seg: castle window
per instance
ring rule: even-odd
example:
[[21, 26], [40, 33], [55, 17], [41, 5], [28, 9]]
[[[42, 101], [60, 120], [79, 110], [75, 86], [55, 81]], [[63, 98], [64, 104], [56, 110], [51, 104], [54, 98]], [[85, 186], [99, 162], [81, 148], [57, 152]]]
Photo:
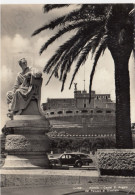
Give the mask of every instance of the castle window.
[[87, 111], [89, 110], [83, 110], [80, 112], [85, 113], [89, 112]]
[[59, 114], [60, 114], [64, 113], [61, 111], [56, 112]]
[[66, 111], [66, 113], [72, 113], [72, 111]]
[[91, 113], [93, 113], [93, 110], [91, 110]]
[[77, 114], [79, 111], [76, 111]]
[[109, 110], [107, 111], [105, 112], [107, 113], [111, 113], [111, 111]]
[[99, 113], [102, 113], [102, 110], [98, 110], [95, 112]]
[[108, 96], [106, 96], [106, 99], [108, 99]]
[[84, 105], [84, 108], [86, 108], [86, 102]]
[[53, 113], [55, 112], [50, 112], [51, 115], [55, 114]]

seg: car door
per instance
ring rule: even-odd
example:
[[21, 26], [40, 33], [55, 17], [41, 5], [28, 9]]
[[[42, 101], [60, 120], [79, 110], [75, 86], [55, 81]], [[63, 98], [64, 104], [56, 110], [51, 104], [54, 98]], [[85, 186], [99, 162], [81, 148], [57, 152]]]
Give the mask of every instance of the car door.
[[60, 159], [62, 165], [67, 165], [68, 163], [68, 155], [67, 154], [63, 154]]
[[69, 154], [68, 157], [68, 164], [70, 165], [74, 165], [75, 161], [75, 159], [74, 155]]

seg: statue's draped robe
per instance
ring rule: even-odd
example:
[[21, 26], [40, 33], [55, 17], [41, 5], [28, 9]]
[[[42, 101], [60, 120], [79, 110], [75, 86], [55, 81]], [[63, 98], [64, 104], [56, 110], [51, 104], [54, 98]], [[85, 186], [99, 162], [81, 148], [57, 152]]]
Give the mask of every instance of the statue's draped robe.
[[[34, 90], [32, 85], [31, 84], [31, 77], [32, 76], [34, 76], [36, 78], [40, 78], [42, 75], [43, 74], [35, 69], [34, 69], [27, 67], [24, 72], [22, 72], [18, 73], [13, 89], [12, 94], [10, 91], [10, 100], [11, 98], [10, 105], [11, 103], [10, 107], [11, 111], [16, 112], [25, 109], [29, 103], [32, 98], [33, 94], [34, 94]], [[28, 73], [31, 73], [31, 76], [28, 77]]]

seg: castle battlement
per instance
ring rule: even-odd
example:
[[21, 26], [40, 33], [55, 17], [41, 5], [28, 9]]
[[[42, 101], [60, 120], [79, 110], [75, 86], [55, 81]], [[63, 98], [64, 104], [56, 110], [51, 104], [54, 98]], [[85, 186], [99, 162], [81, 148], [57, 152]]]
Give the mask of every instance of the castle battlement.
[[82, 109], [92, 109], [96, 108], [107, 109], [105, 108], [115, 110], [115, 103], [111, 100], [110, 95], [111, 94], [96, 94], [95, 91], [92, 91], [91, 94], [91, 101], [89, 104], [89, 93], [86, 92], [88, 91], [81, 91], [75, 90], [74, 93], [74, 98], [61, 98], [47, 99], [47, 102], [42, 104], [43, 110], [45, 111], [53, 109], [63, 109], [67, 108], [67, 109], [71, 108]]

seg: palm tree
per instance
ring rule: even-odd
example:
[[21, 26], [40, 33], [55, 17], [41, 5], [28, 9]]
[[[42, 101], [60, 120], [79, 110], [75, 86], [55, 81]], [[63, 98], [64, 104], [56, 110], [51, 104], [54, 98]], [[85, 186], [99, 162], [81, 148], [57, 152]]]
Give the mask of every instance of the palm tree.
[[[91, 100], [91, 91], [93, 78], [98, 61], [102, 53], [104, 53], [105, 49], [108, 48], [111, 54], [114, 61], [115, 71], [115, 80], [116, 102], [116, 142], [117, 148], [132, 148], [132, 138], [130, 116], [130, 89], [128, 65], [129, 60], [132, 50], [134, 49], [133, 44], [133, 38], [134, 20], [133, 16], [134, 11], [132, 11], [134, 7], [133, 4], [82, 4], [80, 5], [73, 5], [78, 7], [67, 14], [56, 19], [36, 30], [32, 35], [32, 36], [37, 34], [44, 30], [48, 29], [52, 29], [59, 27], [59, 29], [57, 33], [51, 37], [48, 41], [44, 43], [40, 50], [40, 55], [45, 50], [56, 40], [64, 34], [68, 32], [73, 32], [73, 36], [63, 44], [59, 47], [55, 54], [51, 57], [45, 66], [43, 71], [51, 74], [47, 83], [47, 85], [53, 75], [59, 78], [62, 82], [62, 86], [61, 90], [63, 90], [67, 75], [70, 71], [72, 65], [75, 60], [76, 66], [74, 71], [70, 85], [70, 88], [78, 71], [80, 67], [84, 64], [88, 56], [91, 52], [94, 59], [90, 76], [89, 94]], [[61, 8], [66, 7], [71, 5], [66, 4], [56, 5], [44, 5], [44, 12], [48, 12], [56, 8]]]

